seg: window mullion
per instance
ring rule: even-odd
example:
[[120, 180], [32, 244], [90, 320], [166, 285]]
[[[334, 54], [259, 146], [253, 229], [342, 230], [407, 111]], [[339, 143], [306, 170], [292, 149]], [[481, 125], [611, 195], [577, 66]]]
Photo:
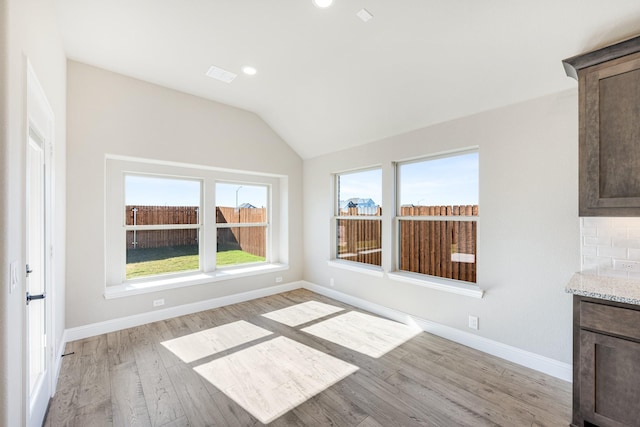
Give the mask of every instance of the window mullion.
[[261, 222], [263, 223], [216, 223], [216, 227], [219, 228], [236, 228], [257, 227], [268, 227], [270, 223], [266, 222]]
[[448, 216], [442, 215], [444, 216], [398, 216], [397, 219], [403, 221], [446, 221], [469, 222], [479, 221], [479, 216]]
[[344, 220], [368, 220], [381, 221], [383, 217], [381, 215], [379, 216], [336, 216], [335, 219]]
[[125, 225], [124, 229], [128, 231], [134, 231], [132, 230], [141, 231], [166, 230], [194, 229], [200, 229], [202, 225], [198, 224], [159, 224], [155, 225]]

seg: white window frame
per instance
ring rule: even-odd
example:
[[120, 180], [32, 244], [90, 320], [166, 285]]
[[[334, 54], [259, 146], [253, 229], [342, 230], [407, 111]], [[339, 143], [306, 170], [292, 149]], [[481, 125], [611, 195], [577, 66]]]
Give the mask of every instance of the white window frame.
[[[480, 216], [401, 216], [401, 186], [400, 169], [402, 165], [417, 163], [474, 153], [479, 153], [479, 149], [475, 147], [427, 156], [425, 156], [404, 161], [395, 162], [395, 190], [396, 194], [395, 203], [394, 232], [394, 260], [395, 268], [393, 272], [388, 273], [389, 278], [399, 281], [461, 294], [481, 298], [483, 294], [478, 285], [478, 270], [477, 253], [475, 258], [476, 268], [476, 283], [402, 270], [400, 270], [401, 260], [401, 221], [445, 221], [476, 222], [479, 228]], [[476, 249], [477, 245], [477, 233], [476, 235]]]
[[[339, 180], [340, 176], [375, 170], [380, 170], [381, 174], [381, 180], [380, 185], [382, 194], [383, 182], [382, 174], [383, 168], [379, 165], [339, 172], [332, 173], [333, 187], [333, 215], [331, 219], [331, 246], [329, 265], [335, 267], [362, 272], [376, 276], [383, 277], [383, 269], [382, 265], [379, 266], [340, 258], [338, 252], [338, 220], [356, 220], [379, 221], [381, 229], [381, 265], [384, 261], [383, 257], [384, 249], [382, 244], [383, 238], [383, 224], [384, 212], [379, 216], [340, 216], [340, 201]], [[383, 202], [380, 199], [379, 203]]]
[[[251, 186], [258, 186], [265, 187], [267, 194], [267, 214], [266, 216], [268, 221], [259, 223], [219, 223], [215, 220], [216, 236], [219, 229], [241, 228], [256, 227], [265, 227], [266, 240], [265, 255], [265, 261], [261, 261], [250, 263], [222, 266], [216, 266], [217, 269], [229, 269], [241, 266], [249, 266], [269, 263], [271, 258], [271, 247], [270, 243], [272, 237], [270, 224], [271, 222], [271, 198], [272, 188], [270, 184], [242, 181], [236, 181], [216, 180], [215, 184], [227, 184]], [[217, 209], [217, 204], [214, 205]], [[216, 255], [218, 253], [216, 248]]]
[[[204, 166], [112, 155], [106, 155], [105, 160], [104, 220], [105, 240], [105, 299], [116, 298], [174, 288], [209, 283], [274, 272], [288, 269], [288, 230], [287, 226], [288, 202], [288, 177], [281, 175], [224, 169]], [[199, 271], [186, 271], [126, 280], [126, 230], [132, 228], [124, 223], [125, 191], [124, 179], [125, 175], [135, 175], [184, 179], [201, 181], [201, 194], [199, 214]], [[267, 228], [265, 262], [260, 262], [216, 267], [217, 244], [216, 201], [216, 182], [235, 183], [239, 185], [258, 185], [267, 187], [267, 223], [259, 223]], [[187, 228], [193, 225], [174, 225], [137, 226], [137, 230]]]

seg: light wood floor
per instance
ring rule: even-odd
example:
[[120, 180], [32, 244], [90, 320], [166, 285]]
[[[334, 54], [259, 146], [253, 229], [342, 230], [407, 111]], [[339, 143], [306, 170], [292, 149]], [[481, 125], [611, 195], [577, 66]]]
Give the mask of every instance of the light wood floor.
[[[377, 359], [301, 331], [305, 327], [353, 311], [363, 311], [306, 290], [290, 292], [68, 343], [66, 350], [75, 354], [64, 357], [56, 395], [51, 403], [45, 426], [251, 426], [263, 424], [194, 370], [203, 360], [186, 363], [160, 343], [179, 337], [242, 320], [274, 333], [205, 358], [203, 362], [210, 362], [275, 338], [285, 337], [358, 367], [356, 371], [273, 421], [271, 426], [353, 426], [366, 427], [409, 426], [568, 426], [570, 422], [571, 388], [570, 384], [429, 334], [421, 333]], [[316, 301], [344, 308], [319, 320], [292, 327], [262, 316], [262, 314], [309, 301]]]

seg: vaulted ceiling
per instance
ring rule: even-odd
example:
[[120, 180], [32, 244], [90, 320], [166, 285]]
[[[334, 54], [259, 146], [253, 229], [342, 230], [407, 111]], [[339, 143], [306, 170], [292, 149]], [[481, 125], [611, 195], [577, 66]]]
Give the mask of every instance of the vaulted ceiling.
[[[56, 0], [59, 24], [68, 58], [258, 113], [302, 158], [309, 158], [463, 116], [576, 87], [576, 81], [565, 76], [560, 60], [640, 33], [640, 1], [634, 0], [335, 0], [331, 8], [319, 9], [309, 0]], [[239, 74], [232, 83], [225, 83], [205, 76], [211, 65]], [[355, 14], [365, 7], [374, 17], [366, 23]], [[245, 64], [257, 68], [257, 74], [248, 77], [240, 71]]]

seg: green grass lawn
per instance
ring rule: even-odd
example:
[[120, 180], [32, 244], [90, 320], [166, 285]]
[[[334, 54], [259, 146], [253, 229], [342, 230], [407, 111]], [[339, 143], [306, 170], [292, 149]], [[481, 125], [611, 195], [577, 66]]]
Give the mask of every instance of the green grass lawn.
[[225, 266], [238, 264], [242, 264], [254, 262], [261, 262], [265, 261], [265, 257], [258, 256], [239, 250], [230, 250], [228, 251], [218, 252], [216, 258], [217, 266]]
[[[132, 249], [127, 251], [126, 279], [130, 279], [147, 276], [179, 272], [194, 270], [199, 270], [199, 261], [198, 248], [195, 244], [191, 246], [181, 246], [160, 248], [142, 249]], [[264, 257], [257, 256], [240, 250], [230, 250], [217, 253], [217, 266], [225, 266], [265, 261]]]

